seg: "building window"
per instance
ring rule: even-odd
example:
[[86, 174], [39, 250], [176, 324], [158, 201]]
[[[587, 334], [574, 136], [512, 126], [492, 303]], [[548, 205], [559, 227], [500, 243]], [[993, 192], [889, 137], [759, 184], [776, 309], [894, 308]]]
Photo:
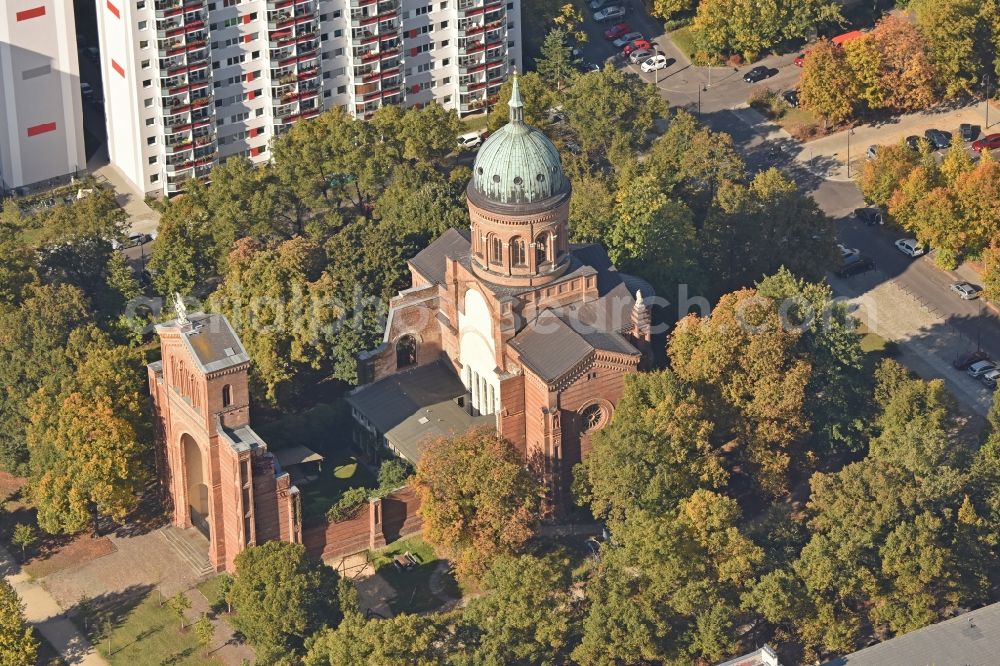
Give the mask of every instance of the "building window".
[[497, 264], [502, 264], [502, 253], [503, 243], [501, 239], [491, 235], [490, 242], [490, 262]]
[[516, 238], [511, 241], [511, 260], [513, 266], [526, 266], [526, 258], [525, 243], [523, 239], [519, 238]]
[[407, 334], [401, 337], [396, 344], [396, 357], [397, 369], [415, 365], [417, 361], [416, 353], [417, 349], [416, 338], [412, 335]]
[[548, 261], [548, 243], [549, 235], [545, 231], [536, 236], [535, 241], [536, 265], [538, 265]]
[[137, 25], [138, 30], [145, 30], [148, 26], [148, 25], [147, 21], [143, 20], [138, 22]]
[[157, 156], [152, 156], [148, 158], [148, 163], [151, 165], [156, 164], [158, 160]]
[[159, 179], [159, 175], [157, 174], [152, 174], [149, 179], [151, 183], [157, 183]]
[[606, 414], [604, 409], [598, 404], [592, 404], [584, 409], [580, 414], [581, 426], [581, 432], [588, 433], [600, 428], [604, 423], [606, 419]]
[[222, 392], [222, 405], [224, 408], [230, 406], [232, 403], [232, 392], [231, 385], [223, 385]]

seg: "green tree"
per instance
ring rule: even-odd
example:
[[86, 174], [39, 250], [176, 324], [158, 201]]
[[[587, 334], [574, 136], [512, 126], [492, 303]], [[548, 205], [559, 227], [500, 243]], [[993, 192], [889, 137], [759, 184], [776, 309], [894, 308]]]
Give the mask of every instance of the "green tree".
[[466, 648], [453, 660], [456, 665], [503, 664], [536, 664], [540, 666], [566, 663], [571, 632], [570, 601], [568, 589], [568, 561], [553, 556], [541, 557], [522, 555], [517, 557], [503, 557], [494, 561], [483, 576], [482, 585], [488, 594], [473, 599], [463, 610], [457, 628], [458, 641]]
[[613, 219], [614, 196], [606, 180], [596, 175], [589, 175], [583, 178], [574, 180], [570, 204], [569, 227], [573, 240], [577, 242], [602, 242]]
[[677, 14], [690, 11], [694, 8], [694, 0], [654, 0], [652, 7], [652, 14], [668, 21]]
[[537, 482], [525, 468], [523, 459], [509, 442], [499, 438], [490, 430], [480, 429], [450, 438], [437, 440], [427, 445], [417, 466], [414, 486], [421, 499], [420, 513], [426, 539], [456, 556], [458, 572], [464, 576], [477, 576], [494, 557], [519, 551], [533, 534], [533, 526], [537, 516], [540, 490]]
[[1000, 299], [1000, 242], [998, 242], [988, 248], [984, 253], [983, 259], [984, 265], [983, 282], [983, 296], [991, 300], [996, 300]]
[[334, 629], [326, 628], [311, 637], [308, 643], [308, 651], [304, 658], [304, 666], [434, 666], [444, 663], [447, 641], [447, 633], [441, 621], [434, 616], [423, 616], [403, 614], [383, 620], [366, 620], [359, 612], [345, 613], [344, 620]]
[[802, 76], [799, 88], [803, 107], [812, 110], [824, 119], [824, 124], [844, 122], [852, 116], [857, 95], [854, 75], [851, 65], [842, 48], [825, 40], [821, 40], [812, 46], [808, 57], [804, 62]]
[[258, 651], [258, 658], [266, 660], [278, 656], [303, 654], [306, 639], [313, 633], [338, 622], [340, 613], [336, 599], [337, 577], [334, 571], [308, 555], [302, 545], [275, 541], [243, 550], [236, 558], [234, 580], [230, 595], [235, 613], [231, 622]]
[[215, 631], [214, 626], [207, 616], [202, 616], [193, 626], [199, 644], [207, 655], [208, 649], [214, 639]]
[[158, 237], [154, 242], [149, 263], [153, 278], [154, 287], [163, 295], [170, 295], [174, 293], [188, 294], [217, 276], [222, 260], [209, 227], [209, 215], [192, 194], [188, 193], [170, 203], [159, 224]]
[[927, 41], [930, 57], [935, 67], [939, 83], [948, 98], [962, 94], [972, 95], [988, 66], [983, 57], [982, 47], [976, 40], [983, 36], [984, 17], [981, 13], [984, 3], [980, 0], [915, 0], [911, 5], [917, 25]]
[[541, 57], [536, 60], [536, 70], [541, 79], [555, 88], [556, 93], [561, 93], [566, 86], [572, 83], [578, 75], [579, 60], [573, 56], [572, 49], [567, 43], [567, 32], [559, 27], [551, 29], [546, 36], [541, 48]]
[[24, 606], [10, 583], [4, 578], [0, 578], [0, 663], [11, 666], [34, 666], [37, 660], [38, 644], [30, 627], [27, 623], [24, 616]]
[[652, 84], [648, 84], [635, 74], [608, 68], [589, 76], [579, 77], [576, 83], [567, 91], [563, 105], [569, 125], [577, 135], [583, 148], [589, 151], [598, 151], [611, 158], [613, 150], [630, 155], [647, 146], [655, 121], [667, 117], [667, 104]]
[[3, 204], [2, 213], [0, 213], [0, 303], [15, 304], [20, 301], [27, 286], [37, 280], [37, 263], [35, 255], [23, 241], [21, 235], [26, 222], [22, 217], [19, 208], [13, 199], [6, 199]]
[[463, 126], [455, 110], [445, 110], [439, 103], [435, 102], [420, 108], [408, 109], [402, 116], [400, 124], [400, 137], [403, 142], [403, 158], [410, 160], [416, 160], [428, 163], [437, 162], [456, 149], [456, 139], [463, 130]]
[[[538, 72], [527, 72], [517, 77], [520, 95], [524, 104], [523, 113], [524, 123], [534, 127], [543, 127], [548, 124], [548, 111], [551, 105], [552, 90], [550, 84], [543, 79]], [[488, 127], [491, 132], [497, 130], [507, 124], [509, 120], [509, 108], [508, 104], [511, 96], [513, 77], [511, 77], [501, 85], [497, 101], [489, 111], [488, 120]]]
[[588, 504], [595, 517], [622, 519], [634, 508], [660, 514], [673, 510], [679, 501], [699, 488], [723, 488], [728, 478], [721, 456], [712, 439], [714, 425], [695, 391], [684, 385], [669, 371], [630, 375], [611, 424], [593, 434], [590, 454], [574, 470], [574, 487], [580, 500]]
[[170, 609], [177, 617], [180, 624], [180, 628], [184, 629], [186, 621], [185, 612], [191, 608], [191, 603], [183, 590], [168, 599], [167, 604]]
[[738, 530], [739, 508], [735, 500], [700, 489], [667, 514], [655, 514], [635, 509], [625, 521], [611, 523], [613, 544], [602, 545], [599, 568], [587, 587], [588, 606], [581, 643], [573, 652], [573, 660], [581, 665], [642, 662], [667, 663], [717, 662], [740, 651], [735, 622], [740, 597], [751, 588], [764, 552]]
[[651, 282], [658, 293], [673, 294], [681, 283], [698, 284], [696, 257], [689, 251], [695, 242], [695, 232], [691, 211], [682, 201], [671, 199], [661, 188], [656, 175], [646, 174], [626, 179], [617, 193], [613, 219], [605, 237], [611, 259], [621, 269], [639, 273]]
[[26, 549], [37, 542], [38, 536], [36, 531], [31, 525], [23, 523], [17, 523], [14, 528], [11, 539], [11, 542], [22, 549], [22, 559], [25, 555]]
[[826, 0], [768, 0], [752, 3], [747, 0], [702, 0], [698, 5], [693, 28], [696, 42], [704, 52], [714, 55], [729, 53], [739, 53], [752, 60], [782, 40], [791, 40], [803, 38], [820, 23], [840, 21], [841, 17], [838, 5]]

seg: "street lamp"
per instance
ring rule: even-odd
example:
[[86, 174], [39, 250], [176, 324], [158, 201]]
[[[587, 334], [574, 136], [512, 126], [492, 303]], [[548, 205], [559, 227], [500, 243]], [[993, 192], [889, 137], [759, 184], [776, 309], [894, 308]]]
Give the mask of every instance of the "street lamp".
[[850, 152], [851, 146], [851, 136], [855, 133], [853, 129], [849, 129], [847, 136], [847, 177], [850, 178], [851, 176], [851, 156]]
[[990, 78], [989, 74], [985, 74], [983, 80], [985, 88], [985, 129], [988, 130], [990, 126], [989, 119], [989, 114], [990, 92], [989, 85], [990, 87]]

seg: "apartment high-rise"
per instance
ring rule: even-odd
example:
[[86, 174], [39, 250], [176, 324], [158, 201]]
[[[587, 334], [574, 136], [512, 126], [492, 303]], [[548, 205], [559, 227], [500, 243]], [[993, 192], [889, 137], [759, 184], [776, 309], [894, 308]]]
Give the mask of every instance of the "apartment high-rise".
[[186, 179], [206, 176], [214, 163], [241, 154], [256, 162], [268, 160], [270, 140], [288, 129], [295, 121], [314, 117], [324, 110], [340, 106], [357, 118], [367, 118], [383, 104], [420, 105], [435, 101], [464, 115], [482, 110], [520, 59], [519, 0], [97, 0], [111, 162], [143, 193], [170, 195], [182, 190]]
[[3, 0], [0, 4], [0, 191], [42, 183], [84, 170], [86, 166], [83, 133], [82, 107], [73, 5], [68, 0]]

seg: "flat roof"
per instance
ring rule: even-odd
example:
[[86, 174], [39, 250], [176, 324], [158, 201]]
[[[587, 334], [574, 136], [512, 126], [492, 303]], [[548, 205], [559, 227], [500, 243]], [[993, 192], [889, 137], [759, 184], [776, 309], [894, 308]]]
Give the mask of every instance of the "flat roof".
[[1000, 603], [995, 603], [902, 635], [881, 643], [827, 662], [824, 666], [996, 666], [1000, 661]]
[[495, 415], [473, 416], [457, 404], [456, 399], [466, 395], [467, 390], [455, 373], [442, 361], [435, 362], [391, 375], [371, 384], [356, 388], [346, 398], [347, 402], [356, 409], [381, 433], [396, 452], [414, 464], [419, 462], [423, 447], [427, 442], [442, 437], [452, 436], [476, 427], [487, 426], [495, 427]]

